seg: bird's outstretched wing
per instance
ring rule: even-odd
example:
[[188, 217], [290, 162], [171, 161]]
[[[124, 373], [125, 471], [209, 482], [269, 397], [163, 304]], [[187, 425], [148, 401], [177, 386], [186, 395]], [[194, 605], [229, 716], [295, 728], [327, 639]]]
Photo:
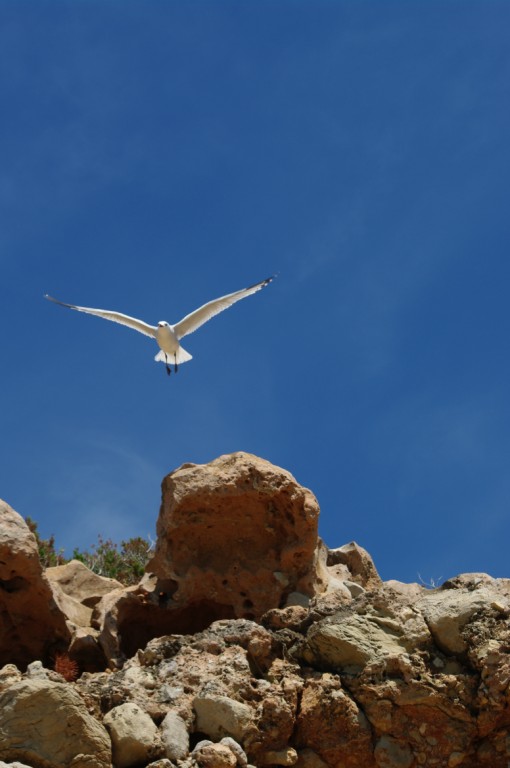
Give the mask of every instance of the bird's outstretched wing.
[[214, 316], [226, 309], [238, 301], [257, 292], [270, 283], [275, 278], [272, 276], [254, 285], [211, 301], [205, 304], [185, 317], [173, 327], [177, 338], [180, 339], [188, 334], [192, 333]]
[[97, 316], [126, 326], [138, 331], [143, 334], [153, 338], [156, 336], [157, 328], [137, 319], [121, 313], [113, 311], [83, 307], [65, 303], [58, 300], [46, 294], [45, 298], [59, 305], [82, 312]]

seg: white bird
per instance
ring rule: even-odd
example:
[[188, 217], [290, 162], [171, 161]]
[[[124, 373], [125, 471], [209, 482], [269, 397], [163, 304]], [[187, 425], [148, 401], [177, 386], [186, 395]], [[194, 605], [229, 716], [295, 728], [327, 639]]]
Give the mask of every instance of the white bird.
[[160, 352], [155, 356], [155, 360], [165, 362], [167, 374], [171, 373], [170, 363], [174, 363], [174, 371], [178, 372], [178, 365], [192, 359], [192, 355], [187, 352], [180, 344], [180, 339], [196, 330], [214, 316], [221, 312], [240, 300], [259, 291], [273, 280], [273, 276], [249, 287], [208, 302], [193, 312], [187, 315], [179, 322], [173, 325], [165, 321], [159, 321], [156, 327], [130, 316], [114, 311], [77, 306], [65, 303], [45, 294], [45, 298], [59, 305], [106, 319], [134, 329], [147, 336], [155, 338], [160, 348]]

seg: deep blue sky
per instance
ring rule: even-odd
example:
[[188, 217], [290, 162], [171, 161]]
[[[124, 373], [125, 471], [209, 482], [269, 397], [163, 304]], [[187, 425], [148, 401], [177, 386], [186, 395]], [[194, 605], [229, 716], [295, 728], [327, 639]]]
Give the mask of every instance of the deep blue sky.
[[[510, 532], [510, 215], [510, 4], [506, 2], [255, 1], [217, 2], [3, 0], [0, 7], [0, 242], [1, 328], [0, 495], [19, 512], [37, 519], [43, 535], [55, 534], [58, 546], [88, 548], [100, 534], [117, 539], [154, 534], [162, 477], [183, 462], [205, 462], [235, 449], [253, 452], [289, 470], [316, 494], [321, 506], [320, 534], [331, 548], [354, 539], [370, 551], [383, 578], [438, 580], [469, 570], [510, 577], [507, 552]], [[153, 359], [158, 347], [151, 340], [119, 326], [57, 307], [43, 300], [45, 291], [67, 302], [122, 311], [150, 322], [175, 322], [204, 302], [277, 273], [279, 278], [263, 292], [237, 305], [185, 340], [195, 358], [170, 379]]]

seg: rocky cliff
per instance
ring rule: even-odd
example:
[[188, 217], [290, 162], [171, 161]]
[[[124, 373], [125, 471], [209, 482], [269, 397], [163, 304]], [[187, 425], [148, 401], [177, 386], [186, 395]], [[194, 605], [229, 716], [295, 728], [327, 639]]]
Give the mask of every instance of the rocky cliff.
[[95, 575], [77, 561], [42, 572], [35, 541], [21, 517], [3, 502], [0, 512], [0, 768], [7, 763], [42, 768], [86, 767], [223, 768], [296, 765], [300, 768], [415, 768], [419, 766], [508, 768], [510, 757], [510, 580], [465, 573], [434, 590], [394, 581], [382, 582], [368, 553], [353, 542], [330, 551], [317, 539], [318, 504], [312, 493], [299, 485], [289, 473], [249, 454], [239, 453], [220, 458], [206, 466], [184, 465], [164, 479], [156, 551], [140, 584], [130, 588]]

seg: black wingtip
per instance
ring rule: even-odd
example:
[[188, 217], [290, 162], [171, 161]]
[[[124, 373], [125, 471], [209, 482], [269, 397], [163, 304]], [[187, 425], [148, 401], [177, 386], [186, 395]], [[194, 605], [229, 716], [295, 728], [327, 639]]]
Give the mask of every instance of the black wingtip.
[[75, 308], [74, 305], [71, 305], [60, 301], [53, 297], [48, 294], [44, 294], [44, 298], [45, 298], [58, 305], [69, 308]]
[[277, 276], [277, 274], [276, 274], [269, 277], [264, 280], [252, 285], [247, 287], [245, 290], [249, 290], [253, 288], [259, 287], [262, 288], [264, 287], [274, 280]]

